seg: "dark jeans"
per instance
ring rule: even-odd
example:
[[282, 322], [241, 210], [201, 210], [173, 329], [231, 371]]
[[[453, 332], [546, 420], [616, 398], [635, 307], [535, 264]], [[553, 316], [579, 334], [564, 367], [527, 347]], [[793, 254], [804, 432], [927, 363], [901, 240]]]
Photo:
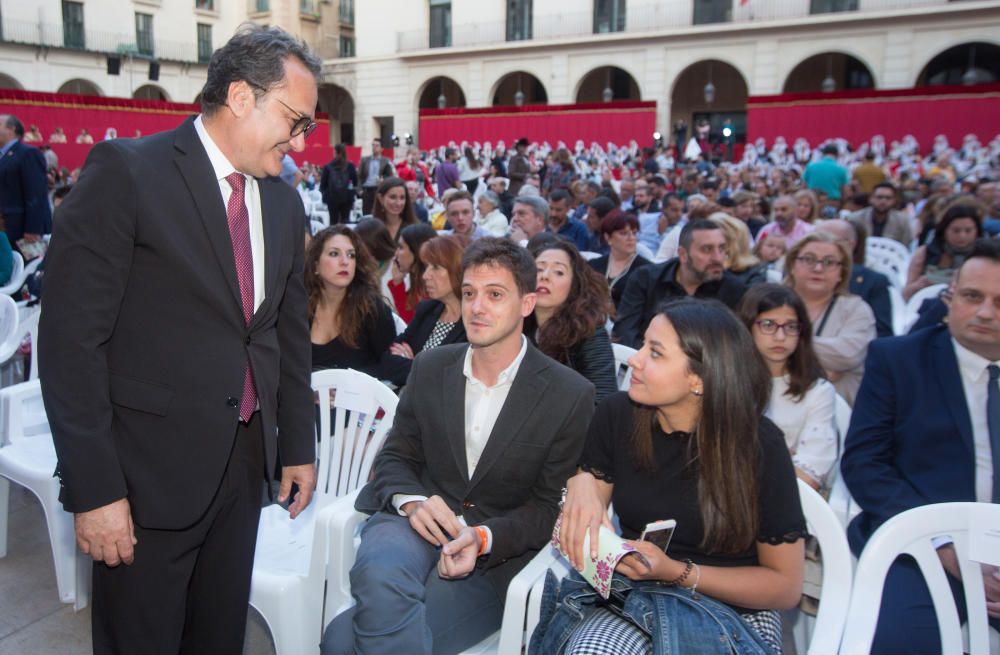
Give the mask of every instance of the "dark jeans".
[[351, 593], [357, 603], [354, 608], [337, 616], [326, 629], [321, 646], [322, 655], [372, 654], [401, 655], [458, 653], [474, 645], [501, 627], [503, 605], [493, 586], [478, 569], [463, 580], [444, 580], [439, 577], [436, 569], [440, 550], [426, 541], [414, 531], [405, 517], [380, 511], [369, 520], [362, 531], [362, 539], [355, 563], [350, 572]]
[[136, 653], [168, 655], [205, 653], [238, 655], [242, 653], [257, 530], [265, 477], [265, 462], [259, 413], [254, 414], [249, 424], [239, 424], [227, 467], [216, 495], [202, 519], [185, 530], [157, 530], [135, 525], [136, 546], [134, 563], [111, 568], [100, 562], [93, 565], [93, 648], [95, 655]]

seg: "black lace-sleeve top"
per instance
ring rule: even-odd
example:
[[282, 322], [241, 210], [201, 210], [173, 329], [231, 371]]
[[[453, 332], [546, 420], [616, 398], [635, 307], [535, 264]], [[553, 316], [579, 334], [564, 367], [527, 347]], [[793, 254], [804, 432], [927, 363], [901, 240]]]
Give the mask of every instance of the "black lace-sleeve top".
[[[644, 473], [635, 466], [630, 450], [633, 414], [633, 405], [624, 391], [608, 396], [596, 409], [581, 460], [581, 468], [614, 485], [612, 501], [624, 538], [637, 539], [647, 523], [663, 519], [676, 519], [677, 526], [667, 553], [674, 559], [690, 558], [697, 563], [718, 566], [745, 566], [759, 564], [755, 546], [740, 554], [722, 554], [706, 553], [700, 547], [704, 530], [698, 505], [696, 466], [690, 462], [689, 445], [691, 435], [679, 432], [665, 434], [658, 426], [653, 429], [653, 449], [656, 471]], [[758, 542], [774, 544], [793, 542], [806, 534], [794, 470], [782, 433], [770, 420], [762, 417], [759, 429], [761, 452], [759, 495], [760, 519]]]

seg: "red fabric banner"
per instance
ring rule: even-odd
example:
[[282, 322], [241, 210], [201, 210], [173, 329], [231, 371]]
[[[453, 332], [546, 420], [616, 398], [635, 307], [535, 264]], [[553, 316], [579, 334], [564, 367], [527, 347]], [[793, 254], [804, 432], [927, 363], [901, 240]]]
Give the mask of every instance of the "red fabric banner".
[[888, 142], [912, 134], [924, 149], [929, 149], [936, 135], [944, 134], [953, 146], [959, 145], [966, 134], [974, 134], [985, 144], [1000, 132], [1000, 84], [972, 86], [947, 86], [889, 90], [852, 90], [831, 94], [815, 93], [752, 97], [748, 99], [747, 133], [749, 142], [761, 137], [770, 145], [777, 136], [783, 136], [790, 145], [798, 138], [805, 138], [814, 146], [828, 138], [844, 138], [854, 147], [876, 135], [883, 135]]
[[504, 140], [509, 148], [521, 136], [537, 142], [547, 141], [554, 146], [560, 139], [571, 147], [579, 139], [588, 145], [595, 141], [603, 147], [609, 142], [622, 145], [633, 139], [640, 143], [650, 143], [656, 126], [656, 102], [622, 102], [570, 105], [528, 105], [517, 107], [422, 109], [420, 113], [419, 142], [421, 149], [431, 149], [453, 142], [479, 142]]
[[[46, 145], [56, 127], [62, 127], [68, 143], [50, 145], [59, 158], [59, 164], [72, 170], [82, 165], [92, 145], [74, 143], [82, 128], [86, 129], [95, 141], [103, 140], [108, 128], [114, 127], [119, 138], [132, 138], [139, 131], [145, 136], [177, 127], [186, 118], [200, 112], [199, 105], [68, 94], [59, 94], [0, 89], [0, 114], [11, 114], [17, 116], [28, 130], [31, 125], [38, 126], [44, 141], [33, 145]], [[329, 119], [324, 115], [317, 115], [318, 127], [306, 142], [306, 150], [301, 153], [291, 153], [296, 162], [326, 163], [332, 159], [333, 150], [329, 143]]]

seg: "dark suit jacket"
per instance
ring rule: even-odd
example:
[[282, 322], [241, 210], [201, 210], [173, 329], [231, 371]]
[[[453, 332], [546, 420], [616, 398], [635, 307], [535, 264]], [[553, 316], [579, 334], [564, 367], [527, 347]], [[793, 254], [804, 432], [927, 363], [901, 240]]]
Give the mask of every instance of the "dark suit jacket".
[[90, 151], [78, 185], [64, 202], [46, 260], [45, 311], [40, 325], [42, 391], [59, 460], [63, 505], [68, 512], [84, 512], [127, 496], [135, 522], [148, 528], [181, 529], [194, 523], [206, 510], [223, 476], [235, 436], [246, 363], [249, 356], [258, 393], [268, 475], [279, 457], [283, 466], [314, 462], [315, 444], [310, 369], [310, 347], [303, 276], [302, 204], [295, 192], [277, 177], [258, 180], [265, 242], [265, 299], [247, 327], [244, 318], [226, 212], [213, 169], [190, 119], [175, 130], [144, 138], [100, 142]]
[[864, 378], [856, 398], [841, 464], [844, 479], [853, 497], [864, 510], [849, 524], [848, 535], [852, 548], [857, 554], [874, 531], [888, 519], [908, 509], [933, 503], [975, 501], [975, 464], [972, 428], [953, 345], [947, 326], [938, 326], [905, 336], [873, 341], [869, 347]]
[[374, 479], [361, 490], [355, 508], [369, 514], [379, 511], [396, 512], [390, 503], [394, 494], [439, 495], [454, 513], [463, 515], [469, 525], [486, 525], [493, 533], [492, 552], [477, 564], [503, 598], [510, 580], [550, 538], [563, 486], [575, 470], [593, 410], [593, 386], [573, 371], [545, 356], [530, 344], [471, 480], [468, 474], [465, 441], [464, 397], [466, 381], [463, 368], [467, 345], [457, 344], [435, 348], [417, 357], [399, 403], [391, 431], [374, 464]]
[[[612, 332], [619, 342], [630, 347], [640, 348], [644, 333], [660, 304], [671, 298], [686, 297], [688, 292], [676, 281], [679, 258], [674, 258], [663, 263], [644, 266], [632, 273], [617, 307], [618, 315]], [[720, 281], [705, 282], [696, 289], [694, 298], [715, 298], [734, 310], [747, 288], [727, 270]]]
[[[430, 298], [417, 304], [413, 317], [402, 334], [396, 337], [395, 342], [406, 342], [416, 355], [423, 351], [424, 347], [446, 306], [441, 302]], [[390, 381], [398, 387], [406, 383], [413, 360], [388, 353], [383, 356], [381, 364], [382, 378]], [[451, 329], [445, 337], [441, 345], [467, 342], [466, 332], [463, 321], [460, 319]]]
[[877, 337], [893, 336], [892, 306], [889, 294], [889, 280], [885, 275], [858, 264], [853, 264], [849, 286], [849, 292], [862, 298], [871, 308], [876, 320]]
[[[380, 157], [379, 174], [379, 179], [375, 186], [386, 178], [394, 176], [396, 172], [395, 168], [390, 160], [384, 156]], [[371, 160], [371, 156], [364, 156], [361, 159], [357, 168], [358, 188], [363, 187], [367, 181], [369, 164]]]
[[46, 165], [43, 153], [37, 148], [17, 141], [0, 160], [0, 213], [4, 217], [7, 235], [12, 244], [23, 237], [24, 233], [39, 234], [51, 233], [52, 220], [48, 197]]

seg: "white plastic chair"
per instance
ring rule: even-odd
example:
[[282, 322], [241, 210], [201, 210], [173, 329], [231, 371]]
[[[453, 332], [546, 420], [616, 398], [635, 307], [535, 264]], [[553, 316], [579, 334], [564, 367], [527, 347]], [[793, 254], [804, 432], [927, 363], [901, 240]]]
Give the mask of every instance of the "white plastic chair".
[[[0, 296], [0, 335], [2, 339], [0, 343], [0, 364], [8, 362], [16, 353], [26, 338], [30, 338], [31, 348], [30, 367], [28, 380], [35, 380], [38, 376], [38, 325], [40, 314], [40, 307], [16, 307], [12, 319], [10, 313], [10, 303], [14, 303], [10, 296]], [[3, 385], [10, 385], [24, 380], [20, 378], [15, 380], [15, 369], [9, 367], [4, 369], [2, 376]]]
[[919, 318], [919, 310], [924, 301], [930, 299], [938, 297], [949, 285], [942, 283], [923, 288], [915, 292], [906, 303], [905, 310], [903, 328], [903, 332], [896, 334], [904, 334], [909, 331]]
[[906, 303], [903, 298], [900, 288], [894, 285], [890, 285], [888, 289], [891, 305], [893, 334], [897, 336], [905, 333], [905, 326], [907, 315]]
[[31, 491], [39, 500], [44, 512], [52, 550], [58, 591], [61, 602], [75, 604], [77, 610], [86, 606], [89, 593], [89, 559], [77, 553], [72, 515], [64, 511], [59, 501], [60, 481], [54, 475], [57, 459], [41, 395], [40, 383], [35, 380], [0, 389], [0, 504], [0, 557], [5, 556], [7, 548], [9, 485], [13, 482]]
[[617, 376], [619, 390], [627, 391], [630, 385], [632, 374], [631, 368], [628, 364], [628, 360], [637, 353], [637, 350], [622, 344], [613, 343], [612, 348], [615, 360], [616, 378]]
[[323, 209], [314, 207], [311, 213], [311, 218], [322, 223], [325, 227], [330, 225], [330, 217], [328, 209], [322, 208]]
[[656, 258], [654, 253], [650, 247], [643, 243], [637, 243], [636, 247], [636, 251], [639, 256], [644, 258], [651, 262]]
[[327, 572], [329, 507], [337, 497], [350, 493], [366, 482], [376, 454], [384, 442], [393, 421], [398, 399], [387, 387], [374, 378], [354, 370], [325, 370], [313, 373], [312, 385], [318, 399], [318, 444], [317, 488], [310, 506], [293, 522], [283, 508], [276, 506], [264, 507], [259, 525], [250, 600], [266, 621], [273, 636], [277, 655], [293, 655], [314, 651], [321, 638], [324, 594]]
[[838, 518], [845, 530], [848, 524], [861, 510], [852, 497], [840, 472], [839, 463], [844, 451], [844, 445], [850, 422], [852, 410], [846, 401], [837, 393], [835, 403], [835, 421], [838, 432], [838, 463], [835, 467], [832, 478], [831, 490], [828, 503]]
[[911, 255], [907, 247], [894, 240], [880, 237], [869, 237], [866, 241], [865, 263], [868, 267], [885, 274], [893, 285], [901, 289], [906, 285], [907, 271]]
[[[22, 255], [17, 252], [12, 252], [13, 266], [11, 275], [7, 283], [0, 287], [0, 293], [7, 295], [17, 292], [24, 284], [28, 274], [25, 270], [25, 264]], [[39, 265], [32, 261], [34, 265], [32, 271]], [[40, 258], [36, 260], [40, 262]]]
[[589, 251], [581, 251], [580, 253], [582, 257], [586, 260], [591, 260], [600, 258], [602, 256], [600, 253]]
[[[990, 651], [991, 633], [987, 618], [983, 580], [979, 564], [969, 559], [969, 529], [973, 509], [988, 513], [990, 526], [1000, 528], [1000, 505], [971, 503], [944, 503], [914, 508], [889, 519], [872, 535], [859, 559], [842, 648], [843, 653], [868, 653], [875, 633], [885, 580], [889, 568], [900, 555], [909, 554], [920, 568], [931, 594], [938, 622], [942, 653], [968, 652], [972, 655], [987, 655]], [[968, 619], [969, 645], [963, 650], [963, 637], [957, 611], [947, 578], [932, 541], [936, 536], [948, 536], [953, 540], [962, 574]]]
[[403, 333], [407, 327], [407, 323], [400, 316], [394, 312], [393, 317], [397, 336]]

